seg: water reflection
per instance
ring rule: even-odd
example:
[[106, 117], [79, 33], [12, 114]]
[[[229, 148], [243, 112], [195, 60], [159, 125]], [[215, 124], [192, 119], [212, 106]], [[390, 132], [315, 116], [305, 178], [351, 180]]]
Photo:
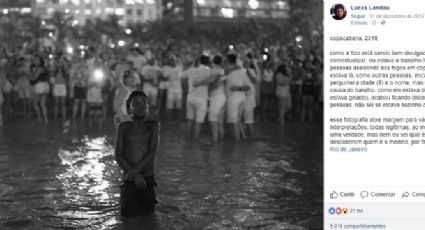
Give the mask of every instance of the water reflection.
[[[26, 124], [5, 129], [0, 142], [0, 229], [167, 229], [316, 229], [321, 227], [322, 215], [322, 148], [321, 129], [292, 127], [281, 128], [272, 126], [258, 127], [259, 140], [253, 141], [245, 141], [238, 143], [231, 141], [225, 141], [215, 145], [205, 145], [184, 140], [180, 127], [174, 124], [163, 124], [157, 162], [158, 204], [155, 215], [134, 220], [120, 219], [119, 214], [119, 187], [121, 174], [113, 155], [114, 127], [93, 133], [79, 129], [80, 125], [71, 128], [68, 133], [63, 133], [62, 126], [42, 127], [38, 125]], [[34, 129], [30, 132], [21, 132], [29, 127]]]
[[[64, 197], [68, 205], [76, 206], [78, 210], [63, 210], [59, 211], [58, 215], [69, 220], [81, 220], [99, 218], [104, 218], [105, 214], [105, 210], [108, 210], [108, 206], [114, 210], [117, 205], [117, 198], [118, 195], [116, 187], [114, 190], [111, 180], [116, 173], [109, 171], [114, 168], [112, 145], [111, 147], [106, 144], [106, 137], [102, 137], [90, 138], [86, 136], [81, 140], [77, 149], [73, 150], [69, 150], [62, 148], [58, 150], [58, 155], [60, 162], [64, 167], [64, 171], [56, 176], [58, 181], [60, 181], [64, 192]], [[116, 217], [103, 223], [100, 229], [107, 229], [107, 226], [115, 225], [118, 221]], [[108, 163], [112, 167], [107, 168]], [[75, 140], [72, 142], [76, 143], [79, 141]]]

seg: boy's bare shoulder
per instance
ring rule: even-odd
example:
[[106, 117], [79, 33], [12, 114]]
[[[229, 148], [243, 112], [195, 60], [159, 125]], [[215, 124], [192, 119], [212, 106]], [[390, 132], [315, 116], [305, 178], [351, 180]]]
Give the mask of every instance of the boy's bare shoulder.
[[160, 126], [160, 122], [155, 120], [147, 120], [146, 123], [147, 124], [152, 128], [155, 129], [159, 129]]
[[123, 131], [127, 129], [133, 125], [133, 122], [131, 121], [123, 121], [125, 122], [120, 122], [118, 125], [118, 131]]

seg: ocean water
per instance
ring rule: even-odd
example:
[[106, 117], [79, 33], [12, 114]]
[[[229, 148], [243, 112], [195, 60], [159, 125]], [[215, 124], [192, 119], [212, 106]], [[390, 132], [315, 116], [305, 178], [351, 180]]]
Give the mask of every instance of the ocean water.
[[135, 219], [122, 219], [119, 214], [119, 189], [121, 172], [114, 158], [114, 145], [115, 131], [111, 121], [103, 127], [78, 121], [65, 128], [62, 123], [51, 122], [47, 125], [33, 121], [21, 121], [8, 124], [0, 132], [0, 229], [220, 229], [322, 229], [323, 161], [323, 132], [322, 127], [311, 125], [290, 124], [285, 126], [267, 123], [257, 125], [257, 139], [237, 142], [228, 140], [215, 144], [209, 143], [207, 129], [201, 143], [184, 139], [184, 124], [172, 123], [162, 123], [161, 139], [157, 155], [156, 179], [159, 203], [154, 215]]

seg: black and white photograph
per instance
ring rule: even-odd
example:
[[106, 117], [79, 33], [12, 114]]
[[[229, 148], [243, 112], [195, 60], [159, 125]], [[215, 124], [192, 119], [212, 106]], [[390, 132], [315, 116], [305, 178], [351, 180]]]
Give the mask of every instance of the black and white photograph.
[[0, 0], [0, 229], [69, 229], [118, 230], [123, 229], [242, 230], [246, 229], [285, 230], [323, 230], [323, 1], [315, 0]]

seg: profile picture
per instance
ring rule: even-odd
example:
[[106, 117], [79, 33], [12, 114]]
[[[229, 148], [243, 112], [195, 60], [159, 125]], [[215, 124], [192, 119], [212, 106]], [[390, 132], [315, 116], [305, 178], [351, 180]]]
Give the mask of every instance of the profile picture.
[[342, 4], [336, 4], [334, 5], [333, 5], [330, 12], [332, 16], [335, 20], [341, 20], [345, 18], [347, 14], [347, 11], [344, 5]]

